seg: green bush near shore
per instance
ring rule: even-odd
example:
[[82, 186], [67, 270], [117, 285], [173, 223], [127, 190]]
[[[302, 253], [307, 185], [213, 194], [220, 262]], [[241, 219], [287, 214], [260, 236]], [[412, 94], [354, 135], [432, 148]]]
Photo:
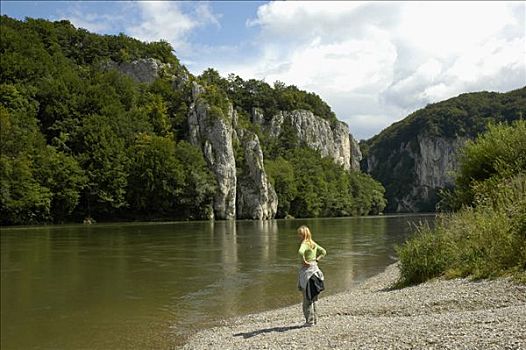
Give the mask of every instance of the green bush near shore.
[[[397, 248], [400, 261], [401, 276], [397, 286], [401, 287], [423, 282], [432, 278], [443, 276], [450, 278], [470, 276], [475, 279], [490, 278], [506, 275], [512, 275], [522, 282], [526, 282], [526, 121], [520, 120], [511, 125], [494, 125], [489, 127], [488, 132], [466, 146], [460, 158], [460, 172], [456, 177], [464, 182], [450, 198], [456, 198], [457, 202], [470, 198], [470, 202], [463, 202], [460, 210], [454, 213], [440, 215], [434, 228], [422, 225], [417, 228], [415, 235], [403, 245]], [[475, 162], [479, 158], [481, 166], [477, 167]], [[470, 196], [465, 195], [469, 191]]]

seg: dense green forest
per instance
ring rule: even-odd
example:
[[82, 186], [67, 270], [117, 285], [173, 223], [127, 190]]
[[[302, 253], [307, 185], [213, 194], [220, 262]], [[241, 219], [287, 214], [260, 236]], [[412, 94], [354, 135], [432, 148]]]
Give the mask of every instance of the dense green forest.
[[[223, 78], [211, 68], [198, 77], [191, 75], [173, 53], [172, 47], [165, 41], [145, 43], [123, 35], [97, 35], [75, 27], [67, 21], [54, 22], [28, 18], [23, 22], [2, 15], [0, 50], [0, 166], [1, 178], [0, 211], [2, 224], [24, 224], [79, 221], [86, 217], [102, 220], [202, 219], [208, 216], [217, 186], [200, 149], [189, 143], [187, 117], [191, 100], [191, 82], [196, 81], [206, 88], [204, 96], [212, 107], [222, 107], [230, 100], [240, 117], [240, 123], [260, 136], [264, 150], [266, 167], [279, 199], [278, 217], [289, 215], [300, 217], [354, 215], [381, 212], [385, 205], [382, 186], [367, 175], [349, 172], [301, 144], [290, 134], [273, 141], [251, 124], [249, 116], [253, 107], [261, 108], [267, 117], [280, 110], [306, 109], [329, 121], [336, 121], [336, 117], [327, 104], [317, 95], [277, 82], [272, 86], [257, 80], [246, 81], [235, 75]], [[104, 69], [107, 62], [131, 62], [141, 58], [154, 58], [167, 65], [163, 74], [151, 84], [141, 84], [115, 70]], [[176, 89], [173, 83], [173, 76], [182, 77]]]
[[[393, 124], [371, 139], [360, 143], [360, 147], [364, 156], [361, 164], [363, 169], [367, 170], [367, 162], [370, 155], [374, 156], [376, 164], [375, 169], [369, 169], [371, 175], [385, 186], [386, 196], [389, 200], [388, 211], [396, 211], [396, 200], [411, 192], [415, 185], [415, 159], [406, 151], [402, 151], [402, 147], [408, 147], [414, 153], [418, 154], [420, 150], [418, 145], [419, 139], [440, 137], [451, 140], [459, 138], [473, 138], [486, 130], [488, 123], [493, 122], [504, 122], [508, 123], [522, 118], [526, 110], [526, 87], [505, 93], [487, 92], [466, 93], [444, 101], [431, 104], [411, 114], [402, 120]], [[439, 193], [435, 193], [434, 200], [416, 204], [421, 211], [434, 211], [436, 202], [439, 198]]]
[[460, 209], [454, 213], [440, 216], [436, 227], [421, 226], [415, 236], [398, 249], [401, 273], [400, 286], [419, 283], [438, 276], [485, 278], [506, 275], [511, 275], [526, 284], [526, 120], [517, 120], [510, 125], [502, 124], [490, 124], [488, 130], [473, 141], [469, 141], [463, 149], [460, 158], [460, 168], [456, 178], [456, 187], [449, 197]]

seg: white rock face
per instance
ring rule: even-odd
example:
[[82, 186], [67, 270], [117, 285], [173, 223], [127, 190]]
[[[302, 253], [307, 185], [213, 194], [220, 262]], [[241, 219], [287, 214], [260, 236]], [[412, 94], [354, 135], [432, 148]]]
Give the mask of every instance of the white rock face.
[[[194, 82], [192, 86], [192, 102], [187, 120], [189, 128], [189, 141], [201, 149], [209, 167], [215, 175], [218, 189], [214, 199], [213, 212], [210, 217], [221, 219], [245, 218], [265, 220], [274, 218], [277, 211], [278, 199], [275, 191], [269, 181], [263, 165], [263, 155], [259, 139], [254, 133], [241, 129], [237, 125], [237, 115], [230, 104], [229, 109], [222, 118], [210, 115], [210, 107], [205, 100], [198, 97], [206, 91], [203, 87]], [[266, 129], [273, 136], [278, 137], [285, 122], [289, 122], [299, 140], [319, 152], [325, 157], [332, 157], [336, 163], [341, 165], [347, 170], [360, 170], [361, 153], [358, 144], [349, 132], [347, 124], [343, 122], [330, 123], [308, 111], [301, 110], [277, 113], [268, 123], [259, 109], [253, 109], [253, 122]], [[171, 66], [151, 57], [127, 63], [105, 62], [103, 69], [115, 69], [141, 83], [150, 84], [170, 70]], [[244, 153], [244, 164], [238, 164], [237, 167], [243, 168], [242, 176], [238, 179], [236, 172], [236, 164], [233, 148], [233, 139], [240, 143]], [[174, 89], [180, 88], [182, 83], [188, 80], [188, 76], [184, 72], [181, 77], [171, 76]]]
[[458, 161], [457, 158], [458, 150], [462, 148], [467, 139], [463, 138], [450, 139], [441, 137], [429, 137], [418, 135], [418, 141], [419, 153], [411, 153], [415, 161], [414, 166], [415, 178], [414, 184], [410, 193], [400, 199], [397, 207], [397, 211], [402, 212], [416, 212], [420, 210], [415, 203], [420, 202], [432, 201], [438, 190], [454, 185], [453, 173], [457, 168]]
[[[393, 174], [397, 177], [403, 177], [408, 180], [402, 184], [410, 189], [394, 197], [388, 194], [387, 198], [391, 206], [391, 210], [398, 212], [418, 212], [422, 206], [432, 205], [436, 199], [437, 190], [454, 185], [453, 173], [457, 168], [457, 154], [468, 138], [455, 138], [433, 137], [422, 135], [418, 135], [415, 140], [400, 144], [399, 148], [393, 150], [387, 161]], [[378, 161], [374, 154], [374, 149], [371, 149], [367, 160], [368, 166], [368, 172], [374, 175], [379, 166]], [[407, 159], [412, 159], [412, 167], [404, 168], [408, 165]], [[405, 159], [405, 163], [393, 161], [394, 159]]]
[[194, 102], [190, 107], [190, 112], [188, 116], [188, 121], [191, 143], [201, 148], [208, 165], [215, 176], [218, 188], [214, 200], [214, 210], [215, 218], [220, 219], [236, 219], [236, 167], [234, 154], [232, 144], [232, 117], [233, 111], [231, 105], [227, 114], [224, 118], [218, 118], [210, 115], [208, 103], [199, 97], [199, 93], [203, 91], [195, 82], [193, 87], [194, 97]]
[[[243, 129], [237, 128], [237, 115], [230, 103], [227, 113], [221, 118], [209, 114], [210, 107], [207, 102], [199, 97], [205, 90], [195, 82], [192, 87], [193, 103], [190, 108], [188, 119], [190, 142], [202, 149], [205, 158], [216, 179], [218, 190], [214, 199], [214, 209], [215, 217], [219, 219], [233, 219], [237, 218], [266, 220], [274, 218], [277, 211], [278, 200], [275, 192], [266, 175], [263, 160], [263, 155], [258, 137], [253, 133]], [[237, 167], [244, 169], [239, 179], [236, 171], [236, 162], [233, 147], [233, 141], [239, 142], [244, 153], [244, 164], [237, 164]]]
[[[103, 69], [109, 70], [110, 69], [115, 69], [140, 83], [150, 84], [167, 72], [170, 71], [171, 65], [163, 63], [157, 59], [151, 58], [146, 58], [144, 59], [139, 59], [128, 63], [126, 62], [119, 63], [111, 61], [105, 62]], [[189, 79], [186, 73], [183, 72], [177, 76], [173, 75], [167, 75], [172, 82], [174, 89], [178, 89]]]
[[269, 120], [265, 120], [260, 110], [254, 109], [252, 115], [252, 121], [260, 126], [273, 137], [279, 137], [286, 122], [290, 124], [299, 140], [304, 143], [310, 148], [314, 149], [320, 152], [322, 156], [333, 158], [336, 163], [341, 165], [347, 170], [359, 170], [359, 162], [361, 159], [361, 154], [358, 144], [349, 132], [349, 128], [346, 123], [339, 121], [332, 125], [327, 121], [306, 110], [296, 110], [289, 112], [280, 112], [275, 115]]
[[265, 220], [274, 218], [277, 211], [278, 201], [277, 195], [268, 178], [264, 169], [263, 156], [259, 139], [256, 134], [246, 130], [238, 130], [238, 135], [244, 154], [243, 174], [238, 178], [237, 205], [237, 218]]
[[351, 134], [349, 134], [349, 138], [351, 147], [351, 157], [350, 164], [351, 170], [355, 171], [359, 171], [360, 169], [360, 161], [361, 161], [363, 157], [358, 143]]
[[117, 63], [112, 61], [106, 63], [106, 68], [116, 69], [130, 77], [138, 82], [143, 83], [151, 83], [160, 76], [160, 71], [167, 65], [154, 58], [146, 58], [127, 63], [125, 62], [121, 63]]
[[418, 136], [418, 142], [420, 150], [420, 154], [415, 161], [415, 169], [418, 185], [433, 188], [442, 188], [455, 183], [451, 173], [457, 168], [457, 152], [463, 146], [467, 139], [466, 138], [448, 139], [440, 137], [424, 137]]

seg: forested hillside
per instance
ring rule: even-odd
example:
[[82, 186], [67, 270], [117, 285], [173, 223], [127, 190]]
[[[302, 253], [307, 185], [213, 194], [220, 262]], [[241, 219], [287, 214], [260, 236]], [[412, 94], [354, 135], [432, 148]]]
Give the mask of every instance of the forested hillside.
[[[308, 110], [331, 123], [338, 121], [329, 106], [318, 96], [278, 82], [271, 86], [264, 82], [255, 80], [245, 81], [234, 75], [224, 79], [211, 68], [198, 77], [193, 76], [180, 63], [167, 41], [144, 43], [124, 35], [97, 35], [75, 27], [67, 21], [52, 22], [32, 19], [21, 21], [1, 16], [0, 65], [0, 166], [1, 178], [0, 211], [2, 224], [30, 224], [34, 223], [80, 221], [88, 216], [100, 221], [109, 220], [209, 219], [218, 185], [200, 148], [189, 141], [188, 117], [193, 100], [192, 83], [198, 83], [206, 90], [201, 96], [218, 115], [231, 103], [237, 112], [240, 126], [257, 134], [261, 140], [268, 175], [279, 199], [277, 216], [328, 216], [355, 215], [381, 212], [385, 204], [382, 186], [367, 175], [348, 171], [298, 141], [293, 134], [284, 132], [278, 139], [272, 139], [252, 123], [250, 115], [256, 106], [268, 117], [280, 111]], [[152, 83], [142, 83], [111, 67], [115, 64], [131, 63], [150, 57], [162, 64], [159, 75]], [[242, 161], [243, 151], [238, 149], [235, 161]], [[237, 172], [245, 171], [240, 165]]]
[[387, 211], [409, 212], [418, 211], [434, 211], [442, 189], [453, 186], [453, 173], [456, 169], [458, 151], [468, 139], [472, 139], [487, 129], [488, 122], [506, 123], [523, 118], [526, 114], [526, 87], [506, 93], [482, 92], [461, 94], [457, 97], [429, 105], [413, 113], [404, 119], [390, 126], [374, 137], [360, 145], [365, 156], [361, 166], [385, 186], [388, 203]]

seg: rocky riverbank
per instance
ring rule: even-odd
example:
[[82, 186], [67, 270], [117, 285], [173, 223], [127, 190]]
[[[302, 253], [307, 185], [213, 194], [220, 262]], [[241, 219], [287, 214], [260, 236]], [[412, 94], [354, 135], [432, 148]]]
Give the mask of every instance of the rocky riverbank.
[[319, 319], [318, 324], [312, 327], [303, 327], [304, 322], [300, 304], [285, 308], [224, 321], [221, 326], [199, 332], [190, 338], [183, 349], [302, 349], [306, 348], [327, 349], [519, 349], [526, 349], [526, 286], [516, 284], [508, 279], [474, 282], [465, 279], [435, 280], [417, 286], [391, 291], [390, 286], [397, 280], [399, 271], [396, 265], [391, 265], [382, 273], [368, 280], [358, 287], [347, 292], [321, 298], [317, 304]]

